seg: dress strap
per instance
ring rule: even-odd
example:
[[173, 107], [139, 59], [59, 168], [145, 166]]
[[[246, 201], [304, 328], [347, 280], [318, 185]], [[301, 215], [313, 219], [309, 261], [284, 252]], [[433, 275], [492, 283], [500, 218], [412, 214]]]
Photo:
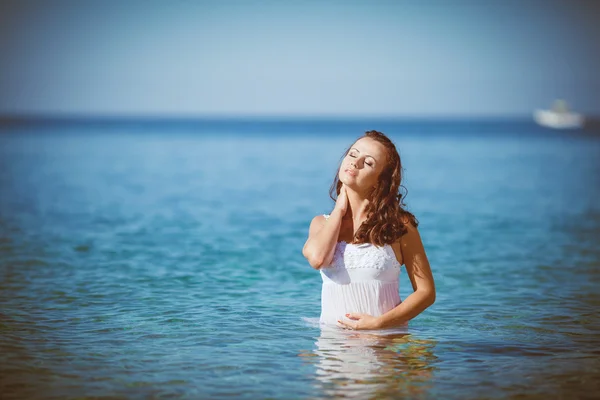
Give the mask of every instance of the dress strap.
[[327, 221], [327, 219], [331, 216], [328, 214], [323, 214], [323, 215]]

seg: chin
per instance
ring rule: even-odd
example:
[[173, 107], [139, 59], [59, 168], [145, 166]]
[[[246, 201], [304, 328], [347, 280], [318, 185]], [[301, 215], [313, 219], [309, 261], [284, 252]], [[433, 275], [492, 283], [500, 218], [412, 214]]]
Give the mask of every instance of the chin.
[[348, 179], [348, 178], [344, 176], [345, 177], [340, 177], [339, 180], [345, 185], [350, 188], [355, 189], [357, 185], [356, 184], [355, 180], [351, 179]]
[[338, 174], [338, 177], [339, 181], [348, 186], [350, 186], [351, 182], [348, 181], [350, 181], [344, 172], [342, 172]]

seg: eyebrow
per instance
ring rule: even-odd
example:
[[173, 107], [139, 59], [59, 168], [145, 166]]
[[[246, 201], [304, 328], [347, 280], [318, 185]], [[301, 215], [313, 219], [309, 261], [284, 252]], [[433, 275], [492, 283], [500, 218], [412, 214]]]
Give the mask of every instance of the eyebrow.
[[[376, 163], [377, 161], [378, 160], [374, 157], [370, 155], [366, 154], [365, 153], [365, 157], [369, 157], [373, 159]], [[359, 153], [361, 152], [356, 148], [353, 147], [349, 150], [354, 150], [358, 152]]]

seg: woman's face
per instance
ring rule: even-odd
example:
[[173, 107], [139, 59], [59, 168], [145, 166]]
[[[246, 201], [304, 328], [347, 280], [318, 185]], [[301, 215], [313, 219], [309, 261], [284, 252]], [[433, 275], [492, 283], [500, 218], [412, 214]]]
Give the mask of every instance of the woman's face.
[[350, 149], [341, 164], [338, 175], [340, 181], [349, 187], [359, 192], [365, 193], [376, 187], [379, 177], [385, 166], [387, 159], [386, 148], [380, 143], [375, 140], [368, 137], [365, 137], [358, 140]]

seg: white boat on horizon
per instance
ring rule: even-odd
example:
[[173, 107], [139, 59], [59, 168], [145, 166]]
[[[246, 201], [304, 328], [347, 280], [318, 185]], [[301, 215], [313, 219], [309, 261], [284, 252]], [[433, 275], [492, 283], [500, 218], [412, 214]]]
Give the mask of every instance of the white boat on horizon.
[[563, 100], [556, 100], [553, 104], [552, 109], [548, 110], [540, 109], [535, 110], [533, 114], [534, 119], [539, 125], [556, 129], [575, 129], [583, 127], [585, 120], [584, 116], [582, 114], [569, 111], [567, 103]]

